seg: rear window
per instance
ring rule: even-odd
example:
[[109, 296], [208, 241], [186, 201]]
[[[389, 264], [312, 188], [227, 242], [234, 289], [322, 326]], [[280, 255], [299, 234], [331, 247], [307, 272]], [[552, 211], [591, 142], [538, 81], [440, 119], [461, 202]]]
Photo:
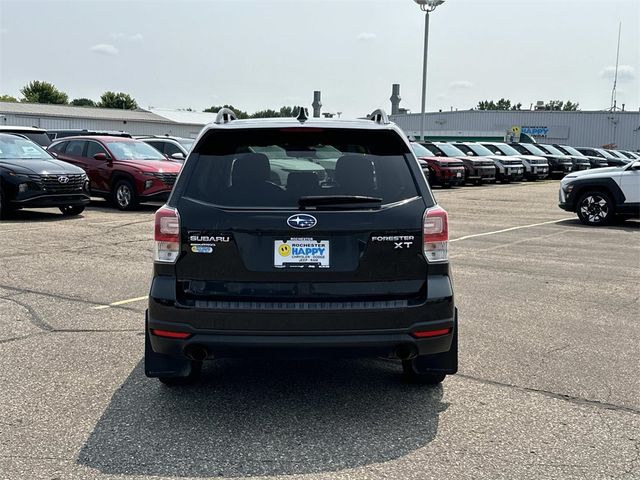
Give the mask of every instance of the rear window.
[[21, 132], [22, 136], [23, 135], [32, 141], [43, 147], [48, 147], [52, 143], [50, 139], [46, 133], [42, 132], [43, 133], [35, 132]]
[[298, 208], [301, 197], [353, 197], [358, 196], [375, 198], [377, 204], [389, 204], [420, 196], [408, 162], [415, 161], [401, 137], [393, 131], [338, 129], [291, 128], [276, 129], [212, 131], [196, 148], [196, 155], [188, 161], [184, 196], [221, 207]]

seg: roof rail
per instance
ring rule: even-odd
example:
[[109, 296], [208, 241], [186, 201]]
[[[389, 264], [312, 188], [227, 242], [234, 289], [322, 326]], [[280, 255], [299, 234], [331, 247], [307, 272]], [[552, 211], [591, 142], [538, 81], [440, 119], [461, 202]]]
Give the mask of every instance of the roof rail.
[[383, 109], [377, 109], [369, 115], [368, 119], [373, 121], [379, 124], [389, 124], [390, 122], [388, 117], [386, 113]]
[[223, 108], [218, 111], [215, 121], [216, 124], [225, 124], [237, 119], [235, 112], [227, 108]]

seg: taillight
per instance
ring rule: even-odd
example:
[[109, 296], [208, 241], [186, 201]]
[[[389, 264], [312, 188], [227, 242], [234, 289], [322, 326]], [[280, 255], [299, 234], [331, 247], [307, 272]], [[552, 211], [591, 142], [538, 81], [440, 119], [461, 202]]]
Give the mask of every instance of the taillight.
[[448, 261], [448, 242], [449, 238], [448, 231], [448, 215], [446, 211], [439, 206], [435, 206], [426, 210], [423, 219], [423, 250], [426, 260], [431, 263], [439, 263]]
[[177, 339], [187, 339], [193, 336], [189, 333], [183, 332], [167, 331], [165, 330], [151, 329], [151, 334], [157, 336], [166, 338]]
[[179, 216], [177, 210], [165, 205], [158, 210], [155, 214], [155, 229], [154, 238], [155, 242], [154, 261], [164, 263], [175, 263], [179, 255], [180, 249], [180, 225]]
[[422, 331], [412, 332], [411, 335], [417, 338], [427, 338], [439, 336], [447, 335], [452, 332], [450, 328], [446, 328], [444, 329], [433, 330], [427, 331]]

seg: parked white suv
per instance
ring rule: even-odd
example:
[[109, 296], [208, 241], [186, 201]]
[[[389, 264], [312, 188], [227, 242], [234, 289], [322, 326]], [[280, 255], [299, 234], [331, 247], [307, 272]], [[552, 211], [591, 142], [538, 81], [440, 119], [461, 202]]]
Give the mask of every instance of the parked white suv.
[[576, 212], [581, 222], [587, 225], [605, 225], [611, 223], [616, 216], [636, 218], [640, 217], [640, 161], [635, 161], [621, 167], [614, 167], [602, 168], [571, 173], [563, 178], [560, 185], [559, 198], [559, 207], [568, 211]]

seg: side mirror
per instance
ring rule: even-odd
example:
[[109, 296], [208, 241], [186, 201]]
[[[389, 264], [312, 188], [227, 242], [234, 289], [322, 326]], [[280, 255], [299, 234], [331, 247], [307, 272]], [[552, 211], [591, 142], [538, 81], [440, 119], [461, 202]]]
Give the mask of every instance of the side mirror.
[[104, 153], [100, 152], [101, 153], [97, 153], [92, 157], [96, 160], [103, 161], [107, 161], [111, 159]]
[[640, 170], [640, 161], [634, 161], [632, 164], [631, 169], [634, 170]]
[[184, 154], [181, 152], [177, 152], [173, 154], [172, 154], [170, 158], [176, 160], [184, 160], [185, 158]]

